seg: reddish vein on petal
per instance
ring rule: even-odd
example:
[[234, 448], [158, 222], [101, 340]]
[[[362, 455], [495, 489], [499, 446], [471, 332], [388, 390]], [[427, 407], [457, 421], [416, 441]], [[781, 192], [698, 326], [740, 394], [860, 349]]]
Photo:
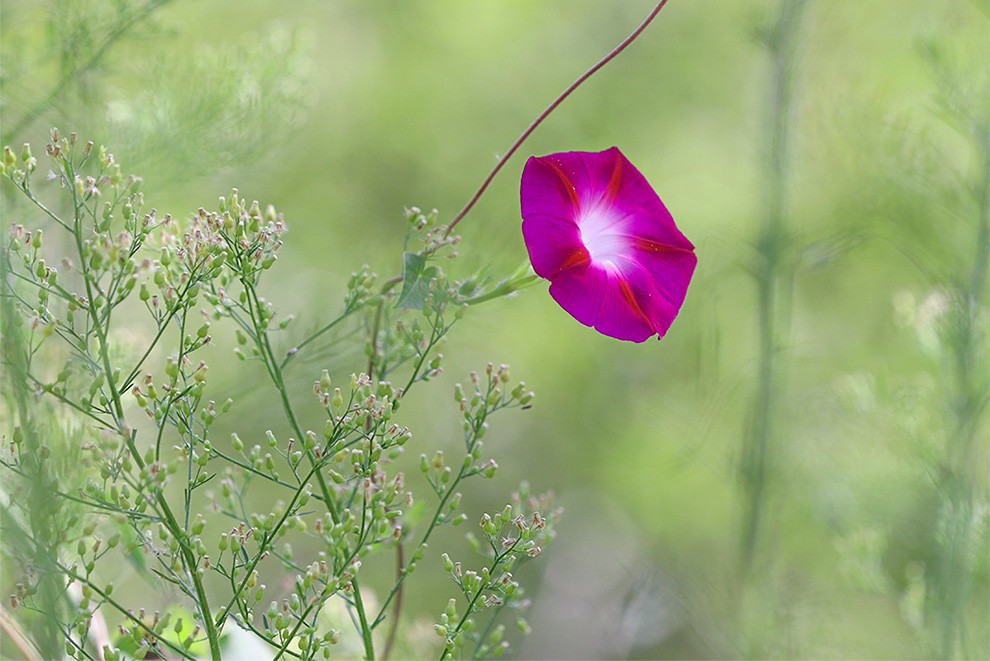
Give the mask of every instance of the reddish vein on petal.
[[585, 248], [579, 248], [572, 253], [560, 266], [555, 272], [554, 275], [555, 276], [566, 270], [576, 266], [581, 266], [587, 264], [590, 260], [590, 256], [588, 252]]
[[574, 210], [579, 209], [579, 203], [576, 188], [568, 176], [557, 164], [545, 157], [536, 159], [540, 162], [550, 167], [560, 179], [570, 198]]
[[616, 150], [616, 155], [614, 167], [606, 191], [607, 200], [611, 201], [616, 199], [618, 195], [618, 191], [621, 184], [622, 172], [622, 159], [618, 157], [618, 150]]
[[629, 304], [635, 314], [636, 314], [648, 322], [652, 328], [653, 325], [648, 316], [642, 309], [637, 301], [634, 293], [626, 280], [620, 274], [618, 277], [618, 281], [621, 293], [623, 297]]
[[643, 237], [630, 237], [633, 241], [633, 246], [637, 249], [654, 253], [666, 252], [693, 252], [689, 248], [670, 245], [651, 240]]

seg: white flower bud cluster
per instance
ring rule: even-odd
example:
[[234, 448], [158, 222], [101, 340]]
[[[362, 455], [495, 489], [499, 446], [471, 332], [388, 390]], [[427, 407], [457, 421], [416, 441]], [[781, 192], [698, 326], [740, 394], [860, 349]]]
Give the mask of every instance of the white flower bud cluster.
[[[415, 206], [406, 209], [406, 216], [410, 235], [420, 241], [424, 246], [423, 253], [431, 255], [437, 253], [444, 248], [456, 246], [460, 242], [461, 236], [449, 233], [446, 226], [438, 223], [439, 213], [436, 208], [427, 213]], [[450, 251], [445, 254], [449, 258], [456, 258], [456, 251]]]

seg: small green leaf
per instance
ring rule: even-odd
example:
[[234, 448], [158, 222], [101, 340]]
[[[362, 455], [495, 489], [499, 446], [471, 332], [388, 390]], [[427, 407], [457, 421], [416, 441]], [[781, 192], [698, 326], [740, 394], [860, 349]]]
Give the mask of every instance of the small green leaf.
[[405, 252], [403, 256], [404, 267], [403, 278], [403, 287], [396, 305], [400, 307], [412, 309], [423, 309], [429, 290], [430, 280], [437, 274], [436, 266], [427, 266], [427, 260], [419, 254], [412, 252]]

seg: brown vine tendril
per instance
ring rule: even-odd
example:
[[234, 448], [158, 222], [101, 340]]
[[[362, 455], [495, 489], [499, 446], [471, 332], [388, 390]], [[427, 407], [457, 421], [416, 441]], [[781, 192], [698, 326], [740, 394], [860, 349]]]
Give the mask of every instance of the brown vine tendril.
[[636, 39], [654, 19], [663, 7], [667, 4], [668, 0], [661, 0], [640, 25], [624, 40], [571, 84], [542, 112], [516, 140], [500, 159], [468, 202], [458, 213], [448, 225], [445, 231], [445, 235], [449, 235], [457, 225], [472, 208], [480, 198], [496, 175], [518, 148], [534, 131], [570, 94], [607, 63], [620, 53]]

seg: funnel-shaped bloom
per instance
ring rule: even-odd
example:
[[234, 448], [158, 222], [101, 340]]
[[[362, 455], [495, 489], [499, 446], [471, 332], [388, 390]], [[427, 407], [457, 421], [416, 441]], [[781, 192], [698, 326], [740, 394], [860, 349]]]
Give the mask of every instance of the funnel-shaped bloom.
[[535, 273], [551, 281], [549, 292], [562, 308], [580, 322], [614, 338], [641, 342], [654, 335], [663, 337], [681, 307], [697, 261], [692, 243], [678, 230], [670, 213], [643, 176], [615, 146], [602, 152], [565, 152], [530, 158], [524, 167], [521, 184], [522, 231]]

